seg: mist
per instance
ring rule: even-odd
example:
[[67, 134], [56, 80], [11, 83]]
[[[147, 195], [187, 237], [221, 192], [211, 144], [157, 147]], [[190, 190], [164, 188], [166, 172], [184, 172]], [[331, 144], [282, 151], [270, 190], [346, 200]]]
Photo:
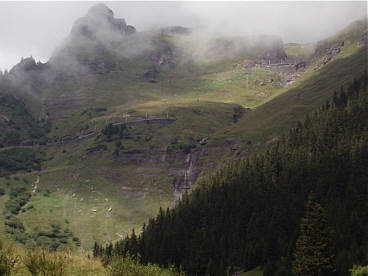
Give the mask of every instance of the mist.
[[[114, 11], [115, 18], [124, 18], [129, 25], [133, 25], [139, 32], [170, 26], [178, 25], [194, 29], [211, 36], [239, 36], [259, 34], [275, 35], [280, 37], [284, 42], [312, 43], [332, 35], [356, 19], [367, 17], [367, 2], [360, 2], [225, 2], [103, 2]], [[44, 62], [48, 61], [54, 50], [63, 43], [71, 31], [73, 23], [79, 18], [84, 16], [90, 7], [98, 2], [0, 2], [0, 70], [9, 69], [20, 61], [21, 57], [33, 56], [37, 60]]]

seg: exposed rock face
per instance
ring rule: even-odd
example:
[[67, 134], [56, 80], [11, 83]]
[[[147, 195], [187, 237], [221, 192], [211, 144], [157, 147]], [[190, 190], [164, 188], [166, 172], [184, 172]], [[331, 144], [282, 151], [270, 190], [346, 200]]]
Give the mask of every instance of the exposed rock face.
[[[316, 70], [321, 66], [326, 64], [331, 60], [337, 55], [341, 52], [341, 47], [345, 46], [344, 45], [344, 41], [338, 41], [334, 43], [334, 45], [326, 50], [325, 55], [321, 61], [314, 69], [315, 70]], [[319, 51], [320, 52], [321, 52], [320, 48]]]
[[19, 72], [25, 72], [34, 70], [38, 70], [38, 66], [37, 66], [36, 62], [33, 57], [29, 57], [27, 58], [22, 58], [21, 62], [15, 65], [10, 71], [11, 74], [15, 74]]
[[8, 81], [10, 81], [14, 88], [27, 92], [37, 94], [41, 94], [41, 90], [45, 87], [46, 83], [45, 78], [42, 77], [42, 73], [44, 72], [48, 65], [40, 62], [36, 62], [32, 56], [27, 58], [22, 58], [20, 62], [13, 67], [9, 72], [6, 77]]
[[368, 45], [368, 30], [366, 31], [362, 34], [361, 39], [357, 42], [357, 46], [358, 48], [363, 47], [367, 45]]
[[79, 19], [75, 22], [72, 28], [71, 35], [76, 37], [83, 36], [87, 37], [91, 39], [101, 39], [108, 38], [108, 36], [123, 35], [131, 34], [135, 32], [135, 27], [127, 25], [124, 19], [115, 19], [114, 16], [113, 11], [103, 4], [99, 4], [90, 8], [86, 16]]
[[323, 64], [325, 64], [329, 61], [335, 56], [340, 53], [341, 49], [339, 47], [336, 47], [329, 49], [327, 53], [327, 56], [322, 60]]
[[125, 31], [127, 35], [128, 33], [128, 35], [136, 33], [136, 29], [135, 27], [131, 25], [127, 25]]
[[149, 80], [149, 82], [153, 82], [152, 83], [156, 82], [156, 78], [158, 77], [159, 73], [159, 71], [155, 68], [151, 70], [150, 70], [145, 73], [144, 73], [143, 77]]
[[98, 4], [93, 6], [88, 10], [87, 16], [97, 17], [99, 16], [111, 19], [112, 20], [114, 16], [113, 11], [106, 6], [107, 5], [102, 4]]
[[114, 17], [113, 11], [103, 4], [99, 4], [90, 8], [86, 15], [78, 20], [74, 23], [70, 34], [65, 44], [56, 51], [50, 60], [50, 64], [56, 65], [60, 69], [69, 74], [71, 67], [75, 71], [71, 73], [92, 72], [102, 73], [117, 69], [118, 65], [117, 57], [122, 50], [123, 45], [127, 43], [127, 38], [136, 33], [136, 29], [132, 26], [128, 25], [124, 19]]
[[175, 54], [172, 48], [168, 48], [164, 51], [160, 51], [152, 55], [151, 58], [154, 65], [160, 67], [160, 66], [164, 66], [175, 67], [178, 61], [178, 57]]
[[305, 69], [307, 65], [305, 61], [301, 61], [303, 62], [300, 62], [295, 65], [295, 69], [297, 70], [301, 68], [304, 68]]
[[193, 151], [185, 156], [184, 168], [179, 171], [179, 175], [174, 184], [174, 198], [173, 205], [175, 205], [185, 192], [190, 192], [192, 189], [201, 171], [200, 159], [203, 152], [199, 151]]

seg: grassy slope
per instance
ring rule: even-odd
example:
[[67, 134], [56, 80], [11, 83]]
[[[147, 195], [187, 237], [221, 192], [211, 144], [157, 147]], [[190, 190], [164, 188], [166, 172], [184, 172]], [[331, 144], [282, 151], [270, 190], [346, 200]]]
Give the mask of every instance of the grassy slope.
[[[115, 240], [125, 235], [134, 227], [139, 230], [148, 217], [155, 215], [160, 207], [166, 208], [171, 205], [173, 198], [173, 185], [177, 171], [181, 170], [185, 159], [185, 154], [179, 149], [174, 149], [174, 153], [166, 154], [167, 148], [175, 139], [181, 144], [190, 139], [197, 140], [233, 123], [233, 117], [234, 108], [238, 105], [228, 104], [207, 103], [205, 105], [194, 103], [168, 107], [170, 117], [177, 120], [169, 125], [134, 126], [129, 129], [130, 139], [122, 139], [123, 146], [120, 157], [113, 158], [112, 153], [115, 146], [115, 142], [94, 141], [94, 138], [71, 144], [44, 148], [47, 153], [47, 160], [40, 174], [40, 181], [37, 192], [31, 199], [29, 203], [35, 208], [18, 216], [24, 224], [29, 233], [36, 233], [40, 231], [49, 231], [50, 225], [55, 224], [71, 229], [73, 234], [80, 237], [84, 248], [90, 248], [95, 240], [104, 241]], [[106, 144], [107, 150], [93, 153], [86, 158], [82, 158], [86, 153], [86, 149], [100, 144]], [[138, 159], [130, 158], [132, 152], [138, 152]], [[144, 116], [144, 112], [136, 112]], [[149, 107], [144, 106], [145, 110]]]
[[[32, 250], [28, 250], [6, 242], [0, 249], [0, 257], [2, 261], [2, 269], [8, 268], [11, 275], [16, 276], [41, 275], [55, 275], [76, 276], [74, 275], [87, 276], [119, 275], [130, 276], [136, 275], [145, 276], [185, 276], [183, 272], [179, 273], [173, 268], [162, 268], [157, 265], [151, 264], [143, 265], [138, 262], [128, 257], [123, 259], [119, 257], [115, 259], [108, 265], [104, 266], [100, 259], [91, 258], [89, 254], [73, 252], [62, 250], [48, 252], [50, 251], [40, 249]], [[15, 260], [15, 264], [11, 265], [8, 261]]]
[[[90, 79], [82, 79], [76, 83], [59, 87], [49, 93], [49, 99], [61, 101], [75, 95], [82, 99], [80, 106], [69, 106], [66, 100], [62, 109], [54, 111], [59, 115], [71, 115], [70, 118], [55, 119], [49, 137], [53, 140], [68, 134], [75, 136], [104, 127], [109, 122], [121, 121], [125, 112], [134, 110], [134, 115], [145, 116], [146, 112], [151, 116], [166, 116], [166, 111], [177, 121], [168, 125], [136, 126], [129, 130], [130, 139], [124, 139], [120, 157], [113, 159], [114, 142], [94, 141], [94, 137], [81, 142], [44, 148], [47, 154], [47, 159], [40, 174], [40, 187], [29, 203], [34, 205], [35, 209], [19, 215], [27, 230], [32, 233], [40, 230], [40, 225], [46, 229], [53, 223], [70, 228], [75, 235], [81, 238], [83, 248], [90, 248], [95, 240], [104, 241], [114, 240], [126, 234], [132, 227], [139, 228], [147, 218], [156, 214], [160, 206], [164, 208], [170, 206], [173, 199], [173, 184], [177, 175], [185, 166], [186, 155], [178, 149], [174, 155], [166, 154], [168, 148], [176, 138], [181, 144], [192, 140], [205, 154], [202, 161], [204, 171], [219, 165], [226, 156], [235, 157], [229, 148], [235, 141], [243, 145], [250, 141], [269, 140], [312, 111], [332, 95], [333, 90], [362, 71], [366, 65], [366, 49], [356, 51], [353, 44], [345, 46], [343, 51], [327, 65], [316, 71], [311, 68], [295, 83], [287, 88], [277, 86], [276, 82], [259, 87], [259, 82], [265, 82], [270, 78], [276, 78], [275, 74], [257, 68], [246, 78], [243, 71], [235, 65], [244, 58], [201, 65], [189, 65], [171, 70], [165, 70], [159, 75], [157, 83], [150, 83], [141, 77], [147, 68], [129, 67], [122, 73], [115, 72]], [[255, 111], [246, 113], [242, 120], [236, 124], [231, 121], [236, 104], [253, 107], [258, 106]], [[104, 143], [108, 150], [96, 152], [84, 158], [88, 148]], [[198, 140], [208, 136], [211, 142], [206, 146], [199, 146]], [[102, 112], [81, 112], [96, 107], [107, 109]], [[296, 46], [291, 51], [299, 51]]]
[[367, 67], [367, 49], [364, 48], [353, 51], [350, 48], [346, 50], [350, 53], [344, 56], [344, 52], [318, 71], [312, 71], [311, 67], [309, 72], [306, 73], [307, 78], [300, 80], [299, 84], [293, 87], [287, 92], [260, 106], [254, 111], [249, 113], [235, 126], [227, 133], [231, 136], [241, 136], [243, 141], [255, 141], [261, 138], [271, 138], [288, 129], [307, 114], [311, 112], [320, 106], [327, 100], [331, 98], [335, 90], [339, 90], [340, 86], [360, 75]]
[[[224, 110], [219, 104], [210, 104], [196, 101], [186, 104], [182, 102], [182, 107], [169, 107], [170, 115], [179, 120], [171, 125], [154, 127], [153, 135], [151, 130], [144, 127], [136, 127], [133, 131], [137, 141], [131, 140], [126, 142], [124, 151], [143, 150], [147, 156], [152, 155], [155, 151], [164, 152], [166, 147], [178, 133], [183, 139], [194, 136], [195, 140], [204, 137], [210, 137], [215, 146], [213, 151], [209, 145], [209, 154], [203, 161], [205, 167], [213, 167], [214, 160], [221, 160], [224, 156], [223, 151], [229, 153], [227, 141], [240, 137], [244, 145], [248, 140], [257, 141], [263, 138], [268, 140], [282, 132], [331, 97], [333, 91], [349, 80], [360, 74], [366, 65], [365, 58], [366, 50], [360, 50], [344, 57], [344, 53], [317, 72], [311, 71], [307, 72], [303, 78], [288, 91], [269, 102], [246, 114], [238, 124], [231, 124], [232, 106], [223, 103]], [[102, 239], [97, 233], [104, 233], [103, 240], [115, 239], [124, 234], [132, 227], [139, 227], [144, 220], [157, 212], [159, 206], [169, 206], [172, 199], [172, 185], [175, 174], [164, 173], [180, 166], [180, 162], [155, 162], [149, 159], [139, 164], [122, 159], [112, 160], [110, 153], [99, 153], [82, 162], [77, 166], [73, 165], [56, 179], [63, 179], [70, 178], [73, 170], [86, 175], [84, 181], [89, 179], [98, 189], [99, 196], [92, 196], [87, 200], [88, 191], [82, 180], [70, 181], [80, 189], [76, 194], [82, 194], [76, 199], [68, 198], [69, 210], [67, 216], [72, 217], [75, 224], [74, 230], [86, 244], [91, 245], [93, 238]], [[134, 106], [138, 113], [142, 114], [146, 111], [163, 113], [170, 104], [155, 105], [149, 102]], [[110, 204], [114, 209], [120, 209], [119, 214], [107, 217], [106, 210]], [[78, 149], [67, 147], [67, 151], [73, 151], [76, 156]], [[65, 187], [69, 187], [67, 183], [63, 184], [70, 197], [72, 192]], [[149, 136], [154, 136], [148, 143], [142, 141]], [[116, 193], [118, 186], [124, 187], [122, 192]], [[83, 208], [79, 197], [85, 197]], [[50, 180], [56, 177], [55, 173], [50, 173]], [[98, 208], [96, 214], [91, 212], [91, 208]], [[84, 226], [84, 231], [78, 231], [80, 225]], [[106, 197], [110, 203], [103, 202]], [[65, 162], [64, 156], [59, 162]], [[82, 210], [79, 215], [75, 210]], [[75, 163], [78, 159], [74, 159], [71, 164]], [[205, 110], [201, 115], [200, 110]]]
[[[151, 116], [166, 117], [166, 112], [177, 121], [169, 125], [137, 126], [130, 130], [131, 139], [124, 139], [120, 157], [116, 160], [112, 156], [114, 142], [106, 144], [108, 151], [94, 153], [82, 161], [81, 157], [86, 154], [86, 149], [95, 145], [92, 139], [69, 145], [46, 148], [48, 159], [41, 173], [39, 191], [30, 201], [36, 208], [21, 218], [29, 232], [38, 231], [39, 225], [61, 224], [67, 226], [81, 239], [83, 247], [87, 248], [93, 245], [94, 240], [107, 241], [114, 240], [126, 234], [133, 226], [138, 230], [147, 218], [156, 214], [160, 207], [169, 207], [173, 199], [173, 185], [177, 174], [185, 165], [185, 154], [179, 151], [166, 156], [167, 147], [177, 138], [179, 143], [193, 142], [197, 144], [199, 139], [210, 136], [218, 130], [224, 129], [233, 124], [234, 102], [247, 106], [255, 106], [280, 89], [273, 84], [260, 87], [259, 82], [276, 77], [274, 73], [256, 69], [247, 80], [242, 70], [234, 69], [235, 59], [208, 64], [179, 67], [174, 70], [164, 70], [159, 76], [157, 83], [150, 83], [141, 77], [146, 70], [133, 65], [122, 73], [115, 72], [95, 78], [79, 80], [77, 83], [65, 84], [48, 93], [51, 99], [56, 95], [64, 95], [57, 98], [79, 97], [83, 99], [81, 106], [67, 106], [58, 112], [72, 117], [54, 120], [49, 136], [53, 141], [67, 134], [74, 136], [104, 127], [109, 122], [121, 121], [124, 112], [134, 110], [133, 115], [145, 117], [146, 112]], [[129, 160], [129, 152], [140, 151], [146, 160]], [[107, 108], [102, 112], [87, 112], [82, 115], [82, 111], [96, 107]], [[46, 190], [52, 191], [50, 195], [44, 196]]]

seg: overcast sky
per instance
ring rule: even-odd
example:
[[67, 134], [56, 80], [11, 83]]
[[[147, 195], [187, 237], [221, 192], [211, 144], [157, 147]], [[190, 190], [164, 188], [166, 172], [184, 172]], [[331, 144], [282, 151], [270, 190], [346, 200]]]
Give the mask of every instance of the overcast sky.
[[[138, 32], [161, 26], [176, 25], [204, 29], [210, 33], [226, 35], [257, 34], [270, 34], [279, 35], [286, 42], [314, 42], [334, 34], [356, 19], [367, 17], [367, 2], [360, 2], [222, 2], [105, 2], [114, 12], [116, 17], [126, 19], [127, 23], [136, 27]], [[53, 51], [66, 37], [70, 31], [74, 20], [85, 15], [89, 7], [98, 2], [0, 2], [0, 70], [9, 69], [19, 61], [21, 57], [33, 56], [36, 60], [47, 61]]]

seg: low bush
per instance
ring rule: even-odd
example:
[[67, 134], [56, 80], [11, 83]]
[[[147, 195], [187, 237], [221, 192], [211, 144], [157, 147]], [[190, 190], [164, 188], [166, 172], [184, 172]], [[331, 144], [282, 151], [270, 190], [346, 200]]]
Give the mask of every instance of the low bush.
[[41, 160], [38, 153], [32, 148], [22, 147], [11, 148], [6, 150], [0, 151], [0, 167], [3, 175], [6, 175], [6, 173], [18, 171], [23, 170], [38, 170], [41, 168], [40, 165]]
[[21, 187], [17, 186], [16, 187], [12, 187], [10, 188], [10, 192], [9, 194], [10, 198], [5, 204], [5, 211], [12, 214], [17, 215], [23, 206], [28, 202], [31, 196], [31, 195], [27, 190], [25, 187]]
[[366, 266], [364, 266], [354, 265], [352, 269], [351, 270], [351, 276], [368, 276], [368, 265]]
[[163, 269], [157, 265], [151, 264], [143, 265], [137, 260], [129, 256], [124, 257], [118, 256], [113, 256], [107, 268], [107, 275], [110, 276], [185, 276], [184, 272], [177, 272], [172, 266], [167, 269]]
[[15, 229], [19, 229], [20, 231], [24, 231], [24, 226], [21, 221], [17, 218], [12, 216], [12, 217], [8, 218], [10, 219], [5, 220], [5, 225], [9, 226], [10, 227]]
[[66, 254], [59, 252], [52, 252], [44, 250], [29, 250], [22, 260], [23, 263], [32, 276], [42, 275], [43, 276], [60, 276], [64, 275], [66, 267], [68, 261], [68, 257]]
[[18, 256], [16, 256], [11, 248], [4, 248], [2, 242], [0, 242], [0, 275], [2, 275], [6, 276], [11, 275], [11, 273], [18, 261]]

